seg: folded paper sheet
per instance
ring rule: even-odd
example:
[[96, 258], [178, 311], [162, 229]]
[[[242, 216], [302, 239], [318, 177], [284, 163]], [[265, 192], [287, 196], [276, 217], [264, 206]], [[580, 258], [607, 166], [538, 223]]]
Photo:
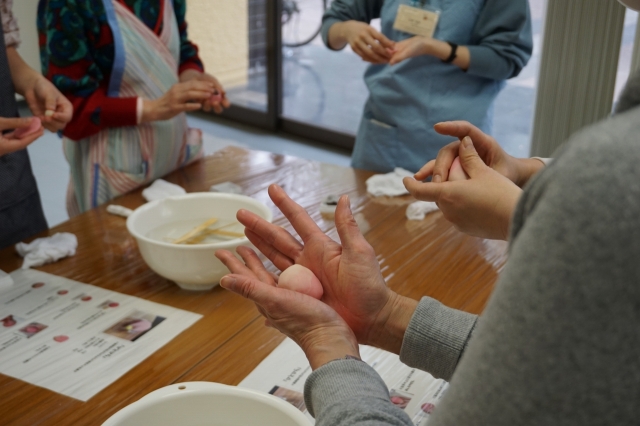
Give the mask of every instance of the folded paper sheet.
[[15, 284], [0, 288], [0, 373], [40, 386], [85, 402], [129, 371], [198, 320], [200, 315], [33, 270], [19, 270], [10, 274]]
[[[382, 378], [389, 389], [391, 401], [405, 411], [413, 421], [416, 426], [425, 426], [435, 406], [445, 393], [449, 385], [445, 380], [437, 379], [425, 372], [407, 366], [400, 361], [398, 356], [380, 349], [367, 346], [360, 346], [360, 352], [362, 359], [375, 369]], [[241, 382], [238, 386], [270, 393], [284, 399], [304, 412], [313, 425], [315, 420], [306, 410], [303, 394], [305, 382], [312, 371], [303, 351], [291, 339], [286, 339], [252, 372]]]

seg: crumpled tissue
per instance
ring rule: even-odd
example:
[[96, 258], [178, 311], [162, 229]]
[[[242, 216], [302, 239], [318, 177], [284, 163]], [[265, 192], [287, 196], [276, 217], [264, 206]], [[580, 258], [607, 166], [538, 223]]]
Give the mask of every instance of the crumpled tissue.
[[382, 196], [397, 196], [404, 195], [409, 193], [406, 189], [403, 183], [403, 179], [406, 177], [411, 177], [415, 174], [402, 168], [395, 168], [394, 171], [386, 174], [380, 174], [372, 176], [366, 181], [367, 188], [367, 192], [375, 197]]
[[406, 216], [408, 220], [423, 220], [428, 213], [439, 210], [438, 205], [434, 202], [420, 201], [416, 201], [408, 206], [406, 212]]
[[186, 190], [180, 186], [175, 184], [170, 183], [162, 179], [157, 179], [147, 188], [142, 191], [142, 195], [147, 201], [151, 201], [163, 199], [172, 196], [181, 195], [186, 194]]
[[17, 251], [24, 259], [22, 269], [27, 269], [31, 267], [35, 267], [54, 262], [66, 257], [75, 255], [78, 244], [76, 236], [70, 233], [58, 233], [50, 237], [39, 238], [28, 244], [20, 242], [15, 246]]
[[106, 209], [108, 213], [126, 218], [130, 216], [133, 212], [134, 211], [130, 209], [123, 206], [112, 204], [106, 207], [108, 208]]
[[243, 188], [235, 183], [227, 181], [228, 182], [224, 182], [210, 186], [210, 192], [226, 193], [233, 194], [238, 194], [243, 195]]

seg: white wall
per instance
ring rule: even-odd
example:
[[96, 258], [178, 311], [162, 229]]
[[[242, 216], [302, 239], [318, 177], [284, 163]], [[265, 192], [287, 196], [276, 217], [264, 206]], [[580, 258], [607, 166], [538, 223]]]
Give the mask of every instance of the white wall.
[[235, 86], [246, 85], [248, 80], [249, 55], [248, 24], [248, 0], [187, 0], [187, 12], [186, 16], [189, 37], [199, 48], [200, 56], [204, 64], [206, 71], [216, 76], [227, 89]]
[[19, 52], [25, 61], [33, 68], [39, 71], [41, 70], [39, 55], [38, 39], [36, 25], [36, 17], [38, 0], [14, 0], [13, 11], [17, 19], [20, 30], [22, 42]]

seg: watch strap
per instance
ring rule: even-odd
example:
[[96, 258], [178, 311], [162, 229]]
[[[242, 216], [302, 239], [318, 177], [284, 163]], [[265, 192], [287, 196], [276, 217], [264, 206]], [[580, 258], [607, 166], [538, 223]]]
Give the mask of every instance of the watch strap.
[[442, 61], [445, 63], [449, 63], [453, 62], [456, 58], [457, 57], [457, 53], [458, 45], [452, 42], [448, 41], [447, 42], [451, 47], [451, 53], [449, 57], [446, 59]]

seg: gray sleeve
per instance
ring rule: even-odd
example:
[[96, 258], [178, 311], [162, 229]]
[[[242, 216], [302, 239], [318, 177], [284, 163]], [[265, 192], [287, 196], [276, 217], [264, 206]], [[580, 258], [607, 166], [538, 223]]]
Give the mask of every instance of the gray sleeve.
[[350, 20], [354, 20], [368, 23], [372, 20], [380, 17], [380, 12], [383, 4], [383, 0], [334, 0], [331, 4], [330, 8], [324, 13], [321, 35], [326, 46], [330, 48], [328, 41], [328, 35], [330, 27], [336, 23]]
[[435, 410], [428, 426], [509, 425], [551, 425], [576, 426], [637, 424], [640, 414], [640, 225], [640, 151], [637, 140], [640, 133], [640, 109], [636, 108], [583, 131], [567, 142], [552, 164], [540, 172], [526, 187], [513, 218], [509, 258], [473, 337], [454, 374], [448, 391]]
[[[341, 360], [329, 363], [315, 371], [305, 383], [305, 401], [310, 413], [317, 419], [317, 425], [412, 425], [411, 421], [405, 412], [391, 403], [386, 385], [375, 371], [363, 362], [352, 360]], [[436, 377], [450, 379], [475, 327], [477, 316], [446, 307], [439, 302], [428, 297], [424, 297], [419, 304], [412, 318], [404, 338], [400, 356], [402, 361], [407, 365], [427, 371]]]
[[470, 52], [470, 63], [467, 73], [495, 80], [504, 80], [517, 76], [530, 59], [533, 48], [533, 43], [530, 12], [527, 0], [486, 0], [473, 31], [472, 41], [468, 47]]
[[316, 370], [310, 375], [305, 384], [305, 403], [309, 411], [316, 419], [316, 426], [338, 426], [343, 425], [372, 426], [376, 425], [413, 426], [411, 420], [405, 412], [391, 403], [387, 387], [375, 370], [362, 361], [352, 360], [337, 360], [329, 363]]
[[473, 331], [478, 317], [474, 315], [447, 307], [432, 298], [424, 297], [419, 304], [413, 316], [405, 334], [400, 354], [401, 361], [408, 365], [428, 372], [437, 378], [450, 379], [467, 344]]

